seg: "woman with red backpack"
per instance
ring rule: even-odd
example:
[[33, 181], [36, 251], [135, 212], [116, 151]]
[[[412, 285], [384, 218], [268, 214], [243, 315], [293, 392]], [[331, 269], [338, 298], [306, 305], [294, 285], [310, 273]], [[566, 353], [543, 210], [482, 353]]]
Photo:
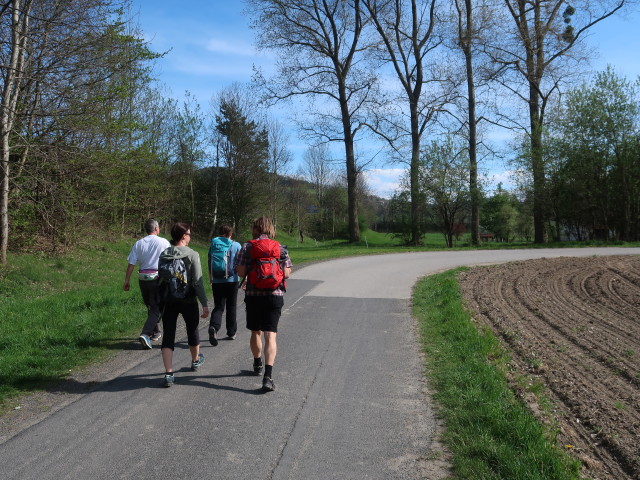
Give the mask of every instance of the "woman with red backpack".
[[[250, 347], [254, 360], [253, 366], [255, 375], [260, 375], [264, 368], [263, 387], [264, 392], [276, 390], [272, 377], [273, 367], [277, 351], [276, 340], [278, 325], [284, 303], [284, 294], [286, 290], [286, 280], [291, 275], [292, 264], [285, 246], [280, 245], [275, 239], [276, 233], [270, 217], [254, 218], [252, 230], [253, 239], [244, 244], [236, 259], [236, 270], [239, 276], [246, 277], [245, 301], [246, 307], [246, 325], [251, 332]], [[263, 349], [264, 351], [264, 365], [262, 359]], [[262, 340], [264, 332], [264, 348]]]

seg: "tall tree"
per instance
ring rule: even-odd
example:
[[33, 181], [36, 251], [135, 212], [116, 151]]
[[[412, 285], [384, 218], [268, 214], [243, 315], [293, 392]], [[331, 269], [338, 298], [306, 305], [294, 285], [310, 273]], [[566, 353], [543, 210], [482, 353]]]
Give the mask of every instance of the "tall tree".
[[[478, 112], [479, 103], [476, 95], [479, 85], [486, 85], [486, 78], [480, 79], [476, 67], [481, 49], [491, 34], [496, 32], [494, 20], [495, 8], [486, 0], [454, 0], [456, 31], [456, 46], [463, 52], [466, 89], [466, 106], [462, 108], [465, 114], [460, 120], [466, 131], [469, 161], [469, 180], [471, 203], [471, 238], [473, 244], [478, 245], [480, 241], [480, 206], [482, 195], [478, 174], [478, 150], [480, 142], [478, 138], [478, 127], [483, 118]], [[484, 77], [490, 76], [490, 72], [484, 72]]]
[[622, 0], [576, 0], [570, 3], [565, 0], [502, 0], [514, 27], [514, 41], [510, 44], [502, 44], [496, 50], [495, 57], [498, 62], [516, 74], [515, 78], [509, 78], [504, 84], [526, 104], [528, 112], [528, 133], [530, 145], [530, 169], [533, 177], [534, 213], [534, 242], [543, 243], [547, 240], [546, 231], [547, 212], [545, 207], [546, 193], [546, 175], [543, 154], [543, 137], [546, 109], [554, 93], [558, 92], [565, 76], [577, 67], [570, 54], [591, 27], [617, 12], [629, 1]]
[[375, 86], [375, 77], [361, 66], [362, 54], [368, 47], [361, 42], [364, 25], [360, 0], [247, 0], [254, 18], [253, 26], [258, 32], [258, 42], [261, 47], [278, 51], [280, 55], [278, 65], [278, 74], [275, 80], [261, 82], [271, 100], [282, 100], [304, 95], [309, 100], [316, 123], [303, 122], [303, 133], [323, 141], [340, 141], [344, 143], [348, 198], [349, 238], [352, 243], [360, 240], [357, 199], [357, 179], [359, 171], [356, 161], [354, 138], [365, 122], [364, 108]]
[[417, 0], [362, 0], [383, 43], [384, 57], [390, 64], [402, 87], [404, 99], [407, 103], [409, 128], [400, 127], [410, 138], [409, 180], [411, 201], [411, 244], [422, 244], [422, 235], [420, 217], [420, 196], [419, 173], [422, 137], [450, 97], [451, 77], [441, 71], [436, 73], [431, 70], [439, 60], [436, 51], [441, 42], [441, 37], [435, 32], [439, 22], [436, 13], [436, 0], [421, 1]]
[[173, 214], [178, 218], [188, 218], [191, 224], [195, 223], [196, 215], [194, 181], [194, 176], [197, 169], [202, 167], [206, 156], [206, 132], [204, 126], [205, 119], [200, 107], [195, 98], [190, 93], [186, 92], [183, 108], [177, 114], [174, 137], [176, 151], [175, 156], [176, 161], [173, 166], [175, 174], [174, 183], [177, 188], [175, 197], [178, 210]]
[[11, 152], [10, 137], [16, 120], [18, 102], [27, 82], [25, 76], [28, 66], [28, 41], [30, 30], [31, 0], [15, 0], [2, 6], [1, 16], [3, 36], [9, 41], [3, 42], [2, 57], [2, 64], [7, 67], [2, 68], [2, 97], [0, 101], [0, 156], [2, 179], [0, 186], [0, 263], [6, 264], [9, 232], [8, 210], [9, 206], [10, 172], [10, 160]]
[[287, 172], [287, 170], [292, 161], [292, 156], [287, 147], [287, 137], [283, 126], [276, 120], [272, 118], [267, 123], [269, 150], [268, 166], [269, 182], [270, 215], [277, 229], [279, 214], [280, 210], [284, 207], [284, 196], [282, 191], [283, 187], [281, 179]]
[[238, 90], [230, 90], [221, 94], [219, 104], [219, 110], [216, 116], [216, 130], [221, 136], [219, 149], [222, 171], [221, 191], [220, 202], [235, 229], [240, 228], [249, 215], [256, 213], [265, 202], [269, 154], [268, 133], [265, 127], [251, 119], [246, 108], [246, 100]]

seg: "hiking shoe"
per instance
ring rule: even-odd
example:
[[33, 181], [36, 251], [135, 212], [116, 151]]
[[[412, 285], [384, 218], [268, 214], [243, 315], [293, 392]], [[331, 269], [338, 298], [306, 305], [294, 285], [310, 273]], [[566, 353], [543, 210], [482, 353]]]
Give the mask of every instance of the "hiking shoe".
[[209, 335], [209, 341], [212, 346], [217, 346], [218, 344], [217, 335], [215, 327], [211, 326], [210, 326], [208, 331]]
[[191, 365], [191, 369], [192, 371], [196, 371], [204, 362], [205, 359], [203, 354], [201, 353], [198, 354], [198, 358], [196, 361], [192, 361]]
[[147, 335], [143, 334], [141, 334], [138, 339], [139, 341], [145, 349], [152, 349], [151, 339]]
[[264, 367], [263, 364], [262, 360], [260, 359], [259, 363], [254, 362], [253, 368], [256, 375], [260, 375], [262, 372]]
[[175, 379], [173, 374], [166, 374], [165, 373], [163, 386], [169, 388], [167, 387], [171, 387], [174, 383]]
[[156, 342], [160, 340], [162, 338], [162, 334], [163, 333], [159, 332], [154, 334], [150, 337], [150, 339], [152, 342]]
[[265, 392], [274, 391], [275, 389], [275, 385], [273, 381], [270, 377], [264, 376], [263, 381], [262, 390]]

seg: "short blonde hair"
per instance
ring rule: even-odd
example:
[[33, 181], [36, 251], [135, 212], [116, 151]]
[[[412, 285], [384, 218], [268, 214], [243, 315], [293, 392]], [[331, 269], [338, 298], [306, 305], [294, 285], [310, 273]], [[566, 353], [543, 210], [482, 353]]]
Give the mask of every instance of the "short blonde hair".
[[264, 216], [253, 219], [253, 229], [257, 234], [259, 236], [264, 234], [273, 239], [276, 237], [276, 231], [274, 226], [270, 218], [265, 216]]

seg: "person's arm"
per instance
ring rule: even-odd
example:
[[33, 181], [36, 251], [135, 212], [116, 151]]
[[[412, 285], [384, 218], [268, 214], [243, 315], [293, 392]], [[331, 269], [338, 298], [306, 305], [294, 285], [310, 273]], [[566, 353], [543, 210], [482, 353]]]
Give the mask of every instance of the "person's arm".
[[124, 291], [129, 291], [130, 289], [130, 277], [135, 267], [135, 265], [129, 264], [128, 265], [125, 275], [125, 281], [123, 287]]
[[292, 272], [292, 263], [290, 257], [286, 248], [283, 248], [284, 252], [281, 251], [281, 263], [284, 276], [284, 279], [288, 279], [290, 276]]
[[247, 248], [246, 243], [237, 254], [235, 260], [235, 264], [236, 272], [239, 277], [245, 277], [248, 273], [248, 266], [246, 261], [248, 252], [247, 253]]
[[194, 251], [189, 256], [191, 263], [192, 286], [193, 286], [195, 293], [203, 307], [208, 309], [206, 293], [204, 287], [204, 279], [202, 273], [200, 258], [199, 254]]

